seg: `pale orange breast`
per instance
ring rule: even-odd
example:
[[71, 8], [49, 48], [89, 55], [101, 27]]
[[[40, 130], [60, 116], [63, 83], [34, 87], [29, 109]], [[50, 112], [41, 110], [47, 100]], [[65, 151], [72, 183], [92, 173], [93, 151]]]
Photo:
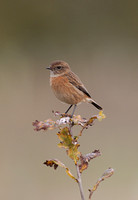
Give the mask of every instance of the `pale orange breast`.
[[50, 84], [55, 95], [59, 100], [68, 104], [77, 104], [83, 101], [85, 101], [86, 97], [86, 95], [70, 83], [67, 78], [63, 76], [58, 76], [60, 77], [51, 77], [50, 80]]

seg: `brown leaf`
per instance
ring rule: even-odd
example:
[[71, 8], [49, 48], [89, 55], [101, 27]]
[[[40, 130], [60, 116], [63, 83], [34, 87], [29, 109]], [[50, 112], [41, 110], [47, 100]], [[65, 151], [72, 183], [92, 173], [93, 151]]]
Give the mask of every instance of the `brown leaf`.
[[79, 136], [81, 136], [84, 129], [87, 129], [88, 127], [93, 125], [95, 119], [97, 119], [97, 116], [94, 116], [90, 118], [84, 125], [81, 131], [80, 132]]
[[54, 160], [46, 160], [46, 162], [44, 162], [44, 164], [51, 167], [54, 166], [54, 170], [55, 169], [59, 166], [65, 169], [67, 174], [68, 174], [68, 176], [75, 180], [77, 182], [79, 181], [74, 177], [70, 171], [63, 163], [56, 159], [52, 159]]
[[105, 118], [107, 117], [103, 114], [103, 111], [100, 111], [98, 115], [92, 116], [90, 119], [83, 123], [81, 123], [79, 124], [83, 127], [81, 131], [80, 132], [79, 136], [81, 136], [84, 129], [86, 129], [90, 126], [92, 126], [95, 120], [98, 119], [100, 121]]
[[36, 128], [34, 130], [38, 131], [42, 130], [53, 129], [57, 127], [57, 123], [50, 119], [43, 121], [39, 121], [37, 120], [31, 124]]
[[80, 162], [81, 162], [79, 166], [80, 173], [81, 173], [86, 169], [88, 168], [88, 162], [92, 159], [97, 157], [101, 155], [100, 151], [98, 150], [96, 150], [91, 153], [87, 154], [83, 156], [82, 154], [80, 157]]
[[93, 193], [98, 187], [101, 182], [107, 178], [111, 177], [113, 175], [114, 171], [114, 169], [112, 168], [108, 168], [104, 173], [98, 180], [92, 189], [89, 189], [90, 194], [89, 195], [89, 200], [91, 199]]
[[93, 116], [88, 120], [84, 118], [83, 118], [79, 115], [73, 116], [73, 118], [71, 118], [71, 115], [63, 113], [62, 115], [61, 113], [57, 111], [57, 112], [54, 113], [55, 116], [59, 116], [61, 118], [58, 120], [54, 121], [51, 119], [46, 120], [44, 121], [40, 121], [36, 120], [36, 121], [32, 123], [35, 128], [34, 130], [38, 131], [43, 130], [48, 130], [57, 128], [61, 128], [62, 124], [63, 125], [69, 124], [68, 125], [72, 124], [73, 126], [75, 125], [79, 125], [83, 127], [82, 130], [81, 130], [79, 135], [81, 135], [84, 129], [86, 129], [90, 126], [92, 126], [94, 121], [96, 120], [94, 119], [98, 119], [100, 121], [105, 118], [105, 114], [104, 116], [103, 111], [100, 111], [98, 115]]
[[50, 166], [50, 167], [54, 166], [55, 171], [56, 170], [58, 166], [54, 161], [55, 160], [46, 160], [46, 162], [42, 163], [46, 165], [46, 166]]

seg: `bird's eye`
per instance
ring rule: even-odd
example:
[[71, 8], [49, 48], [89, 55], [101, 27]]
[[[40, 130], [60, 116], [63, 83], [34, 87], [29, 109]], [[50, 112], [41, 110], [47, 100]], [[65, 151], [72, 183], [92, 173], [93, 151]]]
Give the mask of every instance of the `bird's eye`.
[[57, 66], [57, 69], [61, 69], [62, 67], [61, 66]]

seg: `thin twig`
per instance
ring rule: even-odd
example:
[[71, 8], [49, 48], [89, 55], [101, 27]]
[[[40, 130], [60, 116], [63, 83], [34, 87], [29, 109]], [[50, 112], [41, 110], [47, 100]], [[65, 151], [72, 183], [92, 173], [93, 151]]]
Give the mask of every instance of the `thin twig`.
[[81, 196], [81, 200], [85, 200], [84, 195], [82, 184], [81, 177], [81, 173], [80, 173], [78, 164], [76, 164], [77, 173], [78, 181], [79, 188]]
[[72, 120], [70, 118], [69, 129], [70, 134], [72, 137], [73, 139], [72, 128], [74, 126], [74, 122], [70, 121]]
[[114, 171], [114, 169], [109, 167], [104, 173], [98, 180], [92, 189], [89, 189], [90, 194], [89, 195], [89, 200], [91, 200], [94, 190], [95, 192], [101, 182], [105, 180], [107, 178], [111, 177], [113, 175]]

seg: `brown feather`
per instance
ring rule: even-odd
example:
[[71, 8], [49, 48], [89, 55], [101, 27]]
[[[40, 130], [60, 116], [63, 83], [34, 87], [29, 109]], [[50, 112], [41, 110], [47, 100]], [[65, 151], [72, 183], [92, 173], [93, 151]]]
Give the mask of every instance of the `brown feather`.
[[63, 75], [66, 76], [69, 82], [78, 89], [86, 95], [91, 98], [90, 94], [88, 92], [79, 78], [79, 77], [72, 72], [71, 71]]

